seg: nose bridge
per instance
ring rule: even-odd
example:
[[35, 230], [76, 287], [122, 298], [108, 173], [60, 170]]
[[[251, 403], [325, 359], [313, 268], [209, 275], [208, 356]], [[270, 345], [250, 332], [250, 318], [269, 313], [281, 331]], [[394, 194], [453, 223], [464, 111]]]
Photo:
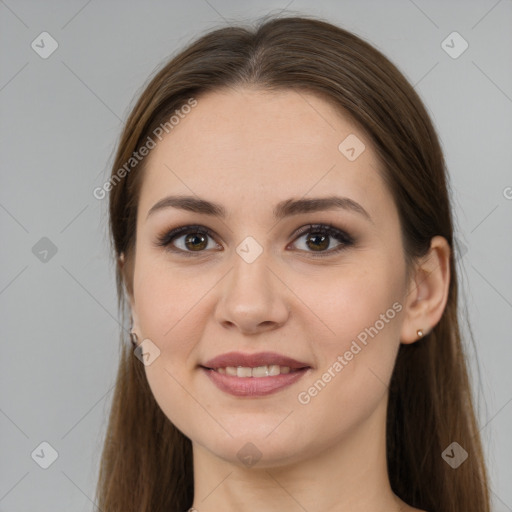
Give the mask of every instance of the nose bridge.
[[233, 255], [233, 267], [226, 280], [222, 290], [222, 296], [217, 309], [217, 317], [220, 322], [238, 325], [240, 329], [247, 331], [255, 331], [260, 325], [275, 326], [284, 322], [287, 316], [287, 307], [285, 298], [282, 294], [282, 286], [272, 270], [271, 251], [265, 248], [252, 237], [248, 237], [237, 246], [236, 251]]
[[268, 302], [275, 291], [272, 282], [272, 273], [270, 269], [271, 262], [269, 256], [270, 252], [268, 248], [265, 248], [252, 237], [248, 237], [236, 247], [236, 253], [233, 258], [233, 269], [229, 282], [230, 293], [235, 293], [239, 298], [254, 296], [251, 300], [264, 300]]

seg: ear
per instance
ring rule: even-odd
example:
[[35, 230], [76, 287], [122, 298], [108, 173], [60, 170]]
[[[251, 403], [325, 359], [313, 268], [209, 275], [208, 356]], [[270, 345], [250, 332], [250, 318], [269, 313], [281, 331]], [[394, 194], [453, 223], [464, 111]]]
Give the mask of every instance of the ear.
[[133, 325], [133, 330], [136, 332], [140, 332], [139, 329], [138, 319], [135, 304], [134, 296], [133, 292], [132, 287], [128, 285], [130, 277], [129, 274], [129, 270], [126, 266], [125, 255], [126, 254], [122, 253], [118, 258], [118, 262], [119, 268], [123, 277], [125, 288], [126, 294], [129, 300], [130, 307]]
[[450, 246], [444, 237], [436, 236], [432, 238], [429, 252], [418, 262], [411, 280], [406, 298], [404, 321], [402, 327], [400, 341], [405, 344], [411, 344], [421, 338], [417, 333], [418, 329], [422, 331], [424, 336], [432, 330], [441, 318], [447, 302], [450, 278]]

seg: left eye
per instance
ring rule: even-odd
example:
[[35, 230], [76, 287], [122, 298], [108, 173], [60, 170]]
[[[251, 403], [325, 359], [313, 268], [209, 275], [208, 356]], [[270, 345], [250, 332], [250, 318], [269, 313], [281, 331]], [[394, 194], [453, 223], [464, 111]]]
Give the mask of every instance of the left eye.
[[[352, 237], [345, 232], [333, 226], [327, 225], [311, 225], [301, 228], [301, 235], [298, 240], [306, 235], [306, 247], [313, 247], [316, 249], [311, 252], [319, 252], [319, 254], [311, 254], [314, 256], [323, 256], [338, 252], [354, 244]], [[323, 249], [330, 247], [330, 239], [335, 238], [339, 243], [338, 245], [328, 251]], [[320, 251], [315, 250], [320, 248]]]
[[[175, 253], [180, 253], [187, 256], [191, 256], [195, 253], [200, 253], [205, 252], [204, 249], [220, 247], [217, 243], [212, 243], [213, 247], [208, 247], [208, 238], [214, 238], [213, 232], [204, 226], [184, 226], [174, 229], [157, 238], [156, 246], [165, 247], [167, 251]], [[354, 244], [353, 238], [345, 232], [333, 226], [320, 224], [321, 225], [307, 225], [300, 229], [295, 235], [300, 235], [295, 240], [306, 237], [306, 246], [315, 250], [305, 250], [302, 252], [310, 252], [312, 256], [322, 256], [332, 254], [340, 251]], [[338, 240], [339, 244], [333, 248], [327, 251], [331, 244], [330, 241], [331, 238]], [[181, 247], [176, 247], [175, 242], [184, 237]]]

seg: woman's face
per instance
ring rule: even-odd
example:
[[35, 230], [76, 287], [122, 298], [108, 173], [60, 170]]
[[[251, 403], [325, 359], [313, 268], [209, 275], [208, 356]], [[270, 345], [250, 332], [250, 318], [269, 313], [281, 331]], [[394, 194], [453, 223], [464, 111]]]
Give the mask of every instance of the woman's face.
[[[238, 464], [251, 464], [251, 455], [261, 467], [296, 462], [360, 436], [360, 442], [383, 426], [388, 385], [399, 346], [408, 286], [397, 209], [379, 173], [379, 162], [365, 135], [321, 98], [302, 92], [266, 92], [242, 89], [211, 93], [199, 98], [197, 104], [149, 154], [138, 209], [132, 305], [135, 330], [152, 354], [145, 369], [152, 392], [165, 415], [204, 452]], [[171, 206], [151, 209], [168, 196], [191, 197], [187, 209]], [[208, 363], [215, 357], [234, 352], [244, 355], [272, 353], [261, 358]], [[195, 225], [168, 241], [167, 247], [157, 244], [170, 230]], [[214, 203], [225, 211], [212, 216], [207, 207], [192, 209], [200, 200]], [[330, 208], [310, 201], [336, 197], [343, 198]], [[298, 369], [287, 371], [279, 356], [295, 359]], [[334, 227], [332, 234], [319, 233], [317, 225]], [[196, 226], [209, 230], [210, 234], [199, 233]]]

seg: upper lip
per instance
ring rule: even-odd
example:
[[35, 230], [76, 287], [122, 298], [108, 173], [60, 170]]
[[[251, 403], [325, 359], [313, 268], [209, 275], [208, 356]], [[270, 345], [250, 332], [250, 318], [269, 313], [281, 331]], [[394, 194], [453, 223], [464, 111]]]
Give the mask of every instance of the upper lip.
[[244, 367], [254, 367], [276, 365], [289, 367], [293, 369], [308, 368], [308, 364], [280, 354], [272, 352], [263, 352], [251, 354], [246, 354], [239, 352], [229, 352], [215, 357], [205, 362], [202, 366], [212, 369], [241, 366]]

